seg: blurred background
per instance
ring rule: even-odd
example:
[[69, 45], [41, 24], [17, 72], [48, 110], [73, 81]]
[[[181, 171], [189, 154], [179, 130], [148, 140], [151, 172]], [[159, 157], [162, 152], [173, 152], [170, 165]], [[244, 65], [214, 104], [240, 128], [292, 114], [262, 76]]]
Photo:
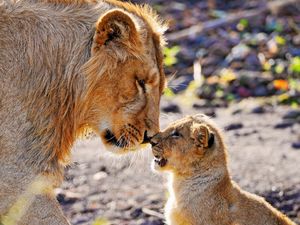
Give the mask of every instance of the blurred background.
[[[149, 3], [164, 19], [169, 21], [170, 27], [166, 35], [168, 44], [164, 50], [165, 71], [169, 82], [161, 103], [161, 127], [164, 128], [169, 122], [189, 114], [204, 113], [214, 118], [224, 131], [229, 151], [229, 166], [233, 178], [240, 186], [249, 191], [264, 196], [266, 200], [300, 224], [300, 0], [247, 0], [199, 0], [174, 1], [164, 0], [136, 0], [135, 3]], [[150, 148], [124, 157], [115, 157], [104, 151], [101, 142], [96, 138], [88, 140], [79, 141], [74, 148], [73, 164], [66, 170], [66, 178], [62, 188], [57, 190], [57, 197], [72, 224], [77, 225], [85, 224], [100, 225], [114, 224], [119, 225], [163, 225], [163, 207], [167, 196], [163, 177], [150, 171], [150, 165], [152, 158]]]

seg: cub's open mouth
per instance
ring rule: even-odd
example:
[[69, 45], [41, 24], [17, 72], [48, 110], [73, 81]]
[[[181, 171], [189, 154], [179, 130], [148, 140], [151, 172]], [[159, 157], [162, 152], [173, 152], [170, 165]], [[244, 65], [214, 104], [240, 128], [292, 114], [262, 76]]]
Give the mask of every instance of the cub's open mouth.
[[160, 166], [160, 167], [164, 167], [167, 163], [167, 159], [166, 159], [162, 157], [155, 157], [154, 162]]

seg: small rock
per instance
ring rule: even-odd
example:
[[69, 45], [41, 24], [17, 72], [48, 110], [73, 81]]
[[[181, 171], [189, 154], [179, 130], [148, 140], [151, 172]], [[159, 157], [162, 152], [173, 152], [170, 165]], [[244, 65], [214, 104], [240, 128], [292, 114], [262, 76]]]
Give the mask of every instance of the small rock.
[[287, 120], [289, 121], [283, 121], [279, 123], [278, 123], [273, 127], [276, 129], [282, 129], [287, 128], [293, 126], [294, 122], [293, 124], [293, 121]]
[[296, 57], [300, 55], [300, 48], [292, 47], [288, 49], [289, 53], [294, 57]]
[[129, 203], [128, 205], [128, 201], [120, 201], [116, 202], [116, 208], [120, 211], [126, 211], [131, 209], [132, 207]]
[[255, 114], [262, 114], [266, 112], [265, 108], [262, 106], [258, 106], [254, 108], [253, 108], [251, 112]]
[[237, 92], [240, 97], [245, 98], [252, 96], [251, 95], [251, 94], [250, 90], [242, 86], [240, 87], [238, 87]]
[[203, 67], [202, 70], [202, 74], [206, 77], [210, 76], [211, 75], [215, 72], [216, 69], [215, 66], [206, 66], [208, 67]]
[[161, 110], [166, 113], [181, 113], [180, 107], [176, 104], [174, 103], [168, 103], [168, 104], [161, 107]]
[[85, 210], [85, 207], [83, 202], [77, 202], [71, 205], [72, 209], [72, 211], [78, 213]]
[[244, 111], [241, 109], [236, 109], [234, 110], [233, 110], [231, 114], [234, 115], [240, 114]]
[[267, 42], [268, 38], [268, 36], [264, 33], [260, 32], [262, 33], [257, 33], [254, 37], [254, 41], [258, 43], [256, 44], [263, 44]]
[[280, 209], [285, 212], [289, 212], [293, 211], [293, 202], [289, 201], [286, 202], [282, 204], [281, 203]]
[[240, 70], [244, 67], [244, 63], [242, 61], [238, 60], [235, 60], [231, 62], [230, 67], [232, 69], [236, 70]]
[[93, 175], [93, 179], [98, 181], [99, 180], [106, 178], [108, 176], [106, 172], [101, 171]]
[[215, 55], [219, 56], [224, 57], [230, 53], [230, 49], [226, 43], [222, 42], [217, 42], [210, 47], [210, 52], [214, 55]]
[[226, 131], [235, 130], [243, 128], [243, 124], [241, 123], [234, 123], [230, 124], [224, 128]]
[[201, 86], [203, 87], [198, 88], [196, 92], [196, 94], [199, 98], [204, 99], [213, 100], [215, 97], [216, 89], [216, 85], [209, 85], [205, 84], [203, 85]]
[[200, 60], [201, 65], [203, 68], [203, 69], [208, 67], [217, 65], [220, 61], [220, 59], [218, 57], [214, 56], [208, 56]]
[[300, 141], [297, 141], [292, 143], [292, 147], [295, 149], [300, 149]]
[[246, 57], [245, 61], [245, 65], [247, 69], [252, 70], [257, 70], [255, 71], [261, 70], [261, 65], [258, 57], [255, 53], [251, 53]]
[[56, 197], [59, 203], [64, 205], [65, 204], [72, 204], [76, 202], [76, 201], [80, 199], [81, 196], [79, 194], [68, 191], [64, 193], [58, 193]]
[[241, 60], [245, 59], [250, 52], [250, 48], [247, 45], [243, 44], [240, 44], [236, 45], [236, 46], [232, 48], [231, 53], [227, 56], [226, 61], [229, 62], [230, 62], [236, 59]]
[[86, 224], [91, 220], [89, 219], [92, 219], [87, 216], [82, 214], [83, 215], [81, 215], [73, 220], [72, 223], [73, 224], [83, 224], [81, 225]]
[[273, 55], [277, 54], [279, 50], [278, 47], [278, 46], [275, 40], [273, 39], [272, 39], [268, 41], [267, 44], [268, 49], [271, 54]]
[[254, 92], [254, 96], [261, 97], [268, 96], [268, 90], [266, 86], [259, 86], [255, 88], [253, 94]]
[[152, 220], [150, 221], [146, 221], [141, 224], [142, 225], [164, 225], [163, 221], [159, 220]]
[[300, 118], [300, 110], [291, 110], [287, 112], [283, 117], [283, 119], [295, 119]]
[[205, 100], [198, 100], [194, 103], [193, 103], [192, 107], [195, 109], [203, 109], [207, 107], [207, 104]]
[[295, 35], [292, 40], [294, 45], [300, 45], [300, 34], [296, 35]]
[[77, 186], [79, 186], [85, 184], [87, 181], [87, 177], [82, 175], [80, 176], [75, 176], [73, 180], [73, 184]]
[[206, 108], [208, 109], [204, 109], [203, 113], [209, 117], [215, 118], [216, 117], [216, 113], [214, 109], [212, 108]]
[[138, 208], [136, 209], [130, 213], [130, 215], [132, 218], [136, 218], [140, 217], [143, 213], [142, 209], [140, 208]]

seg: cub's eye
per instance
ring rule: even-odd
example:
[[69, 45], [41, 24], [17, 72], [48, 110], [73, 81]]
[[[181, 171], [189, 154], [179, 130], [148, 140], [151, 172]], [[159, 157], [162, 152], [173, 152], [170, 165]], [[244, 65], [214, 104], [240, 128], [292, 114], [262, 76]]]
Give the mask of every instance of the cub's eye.
[[177, 130], [173, 130], [171, 134], [171, 137], [174, 138], [178, 138], [182, 136]]
[[143, 90], [144, 94], [146, 91], [145, 80], [143, 79], [137, 79], [137, 81], [139, 85]]

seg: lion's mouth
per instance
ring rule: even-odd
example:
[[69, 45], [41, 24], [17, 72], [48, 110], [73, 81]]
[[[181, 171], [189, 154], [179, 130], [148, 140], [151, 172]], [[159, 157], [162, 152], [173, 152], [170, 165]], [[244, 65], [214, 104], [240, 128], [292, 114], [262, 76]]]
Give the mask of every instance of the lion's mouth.
[[154, 160], [155, 163], [161, 167], [164, 167], [167, 163], [168, 162], [167, 159], [166, 159], [162, 157], [155, 157]]
[[116, 137], [111, 131], [107, 129], [105, 132], [105, 133], [104, 137], [107, 142], [108, 143], [112, 145], [114, 145], [120, 148], [124, 148], [124, 147], [128, 146], [128, 143], [126, 139], [124, 138], [126, 137], [122, 137], [118, 139]]
[[[130, 148], [130, 144], [128, 140], [125, 136], [121, 136], [120, 138], [117, 138], [113, 132], [111, 130], [107, 129], [106, 129], [104, 134], [104, 138], [108, 144], [110, 144], [120, 148]], [[143, 141], [139, 144], [141, 145], [146, 144], [150, 142], [150, 138], [147, 135], [147, 131], [145, 131]]]

